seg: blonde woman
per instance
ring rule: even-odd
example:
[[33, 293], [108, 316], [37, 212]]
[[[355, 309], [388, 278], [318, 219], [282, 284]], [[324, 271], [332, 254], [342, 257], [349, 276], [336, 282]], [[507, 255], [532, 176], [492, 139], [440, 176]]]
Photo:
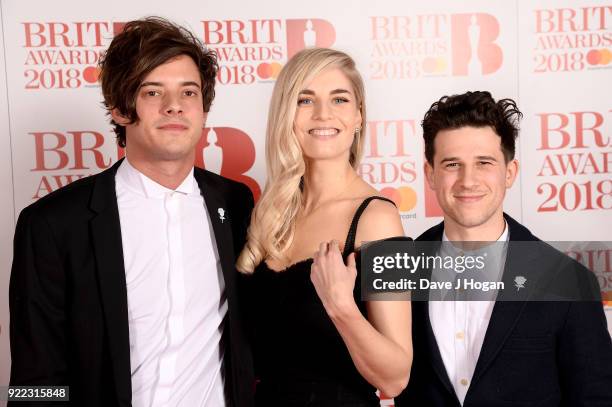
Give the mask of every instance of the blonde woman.
[[390, 201], [376, 196], [377, 191], [361, 179], [355, 171], [362, 152], [366, 114], [363, 83], [352, 59], [344, 53], [329, 49], [316, 48], [305, 50], [295, 55], [282, 70], [276, 83], [269, 110], [266, 140], [267, 186], [253, 212], [246, 245], [238, 260], [238, 269], [244, 274], [246, 306], [253, 332], [255, 366], [259, 380], [256, 391], [256, 401], [258, 406], [377, 406], [376, 388], [390, 397], [399, 394], [408, 382], [412, 359], [411, 314], [409, 301], [381, 301], [361, 302], [354, 252], [359, 242], [377, 240], [404, 235], [397, 209]]

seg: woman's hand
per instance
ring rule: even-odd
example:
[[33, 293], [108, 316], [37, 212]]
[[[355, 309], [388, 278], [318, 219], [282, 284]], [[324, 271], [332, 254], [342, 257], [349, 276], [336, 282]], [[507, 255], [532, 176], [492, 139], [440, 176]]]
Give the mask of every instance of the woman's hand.
[[322, 303], [331, 319], [349, 314], [357, 309], [353, 294], [357, 272], [355, 261], [355, 254], [351, 253], [347, 259], [348, 264], [345, 266], [339, 247], [338, 242], [332, 241], [329, 243], [325, 242], [321, 243], [319, 250], [315, 253], [313, 263], [311, 267], [311, 280]]

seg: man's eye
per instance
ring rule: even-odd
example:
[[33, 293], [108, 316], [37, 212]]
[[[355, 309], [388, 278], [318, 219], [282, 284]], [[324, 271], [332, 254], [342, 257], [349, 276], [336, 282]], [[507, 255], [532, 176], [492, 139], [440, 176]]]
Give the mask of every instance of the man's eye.
[[145, 94], [148, 96], [156, 96], [160, 94], [158, 91], [154, 90], [149, 90], [148, 92], [147, 90]]
[[448, 168], [454, 168], [459, 166], [459, 163], [447, 163], [446, 166]]
[[195, 91], [191, 90], [187, 90], [186, 92], [185, 90], [185, 95], [188, 96], [197, 96], [198, 93]]

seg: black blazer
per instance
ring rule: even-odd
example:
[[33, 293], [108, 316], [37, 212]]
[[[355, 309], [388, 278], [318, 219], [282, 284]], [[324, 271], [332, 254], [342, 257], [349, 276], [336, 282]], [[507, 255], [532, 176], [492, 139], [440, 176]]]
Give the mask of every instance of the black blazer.
[[[70, 385], [70, 405], [87, 406], [131, 406], [131, 380], [127, 296], [119, 215], [115, 187], [115, 175], [121, 161], [99, 174], [75, 182], [37, 201], [21, 211], [16, 228], [9, 297], [10, 313], [11, 385]], [[232, 407], [252, 406], [253, 381], [252, 360], [243, 330], [236, 291], [237, 272], [233, 264], [244, 243], [253, 201], [252, 195], [246, 186], [195, 167], [194, 173], [209, 212], [223, 271], [228, 307], [223, 338], [225, 350], [224, 366], [226, 399]], [[225, 208], [225, 219], [222, 224], [217, 213], [218, 208]]]
[[[612, 345], [601, 301], [558, 302], [498, 301], [494, 307], [474, 374], [463, 407], [558, 406], [576, 407], [581, 406], [612, 406]], [[396, 407], [460, 406], [442, 360], [429, 319], [429, 306], [427, 301], [414, 301], [412, 305], [414, 358], [409, 384], [402, 394], [395, 399]], [[503, 279], [517, 269], [523, 275], [537, 275], [542, 259], [535, 252], [532, 256], [514, 255], [509, 247]], [[529, 230], [505, 214], [511, 241], [539, 241]], [[440, 223], [422, 234], [416, 241], [441, 241], [444, 225]]]

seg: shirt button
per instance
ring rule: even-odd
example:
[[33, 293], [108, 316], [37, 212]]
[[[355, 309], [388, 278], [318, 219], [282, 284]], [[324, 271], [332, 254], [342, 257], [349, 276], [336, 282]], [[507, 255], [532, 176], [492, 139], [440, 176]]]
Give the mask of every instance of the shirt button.
[[460, 381], [461, 385], [466, 386], [467, 386], [469, 382], [468, 381], [468, 380], [464, 378], [465, 379], [461, 379]]
[[464, 333], [462, 332], [457, 332], [456, 335], [456, 339], [462, 340], [463, 338], [464, 340]]

